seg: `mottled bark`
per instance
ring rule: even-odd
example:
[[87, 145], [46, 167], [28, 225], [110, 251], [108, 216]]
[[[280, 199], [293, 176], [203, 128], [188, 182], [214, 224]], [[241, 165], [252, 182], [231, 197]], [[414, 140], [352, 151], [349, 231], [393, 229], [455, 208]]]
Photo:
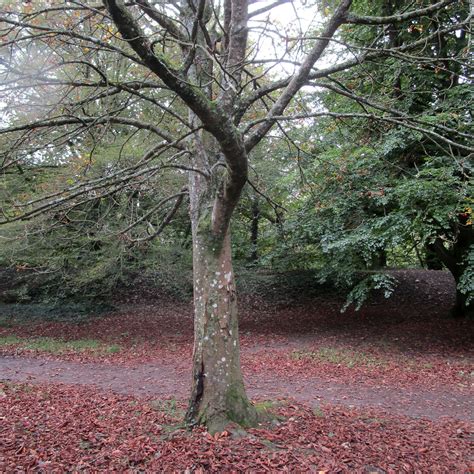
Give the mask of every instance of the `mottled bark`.
[[193, 359], [193, 385], [186, 420], [189, 425], [205, 424], [210, 432], [222, 431], [230, 421], [243, 426], [254, 426], [257, 420], [257, 412], [246, 396], [240, 366], [240, 359], [236, 291], [231, 258], [230, 237], [228, 232], [222, 241], [210, 239], [206, 228], [210, 223], [210, 216], [202, 216], [194, 240], [194, 271], [195, 341]]
[[[257, 421], [257, 412], [246, 396], [240, 366], [240, 357], [236, 293], [232, 263], [230, 234], [228, 228], [224, 235], [218, 231], [221, 227], [218, 221], [222, 216], [216, 203], [222, 190], [225, 171], [214, 168], [212, 175], [208, 178], [198, 174], [191, 176], [189, 181], [190, 195], [190, 213], [192, 225], [193, 247], [194, 303], [194, 332], [193, 375], [191, 395], [185, 421], [190, 425], [205, 424], [211, 432], [222, 431], [229, 422], [235, 422], [244, 426], [253, 426]], [[195, 141], [196, 151], [200, 150], [193, 159], [202, 165], [210, 159], [209, 154], [205, 151], [203, 142]], [[206, 149], [211, 150], [215, 147], [208, 141]]]

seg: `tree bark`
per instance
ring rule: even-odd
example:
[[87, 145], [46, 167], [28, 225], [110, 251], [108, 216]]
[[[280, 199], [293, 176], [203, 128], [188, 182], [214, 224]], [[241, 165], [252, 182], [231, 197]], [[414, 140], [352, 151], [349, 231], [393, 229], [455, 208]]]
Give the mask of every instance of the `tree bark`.
[[[215, 175], [207, 179], [201, 175], [190, 176], [190, 213], [192, 226], [193, 248], [194, 306], [194, 340], [192, 389], [186, 419], [187, 425], [205, 424], [211, 433], [224, 430], [231, 421], [243, 426], [254, 426], [258, 418], [256, 410], [247, 397], [240, 368], [240, 356], [236, 291], [232, 262], [230, 231], [228, 227], [224, 235], [214, 232], [213, 228], [219, 229], [221, 225], [215, 220], [222, 217], [216, 209], [215, 202], [222, 186], [222, 179]], [[201, 155], [194, 158], [201, 161], [207, 158]]]
[[[231, 256], [230, 235], [228, 231], [222, 242], [209, 240], [208, 232], [197, 229], [194, 241], [194, 269], [195, 341], [193, 359], [193, 378], [191, 396], [185, 421], [190, 425], [205, 424], [210, 432], [223, 431], [230, 421], [243, 426], [254, 426], [257, 420], [256, 410], [247, 398], [240, 368], [240, 359], [236, 294]], [[210, 217], [202, 216], [199, 227], [205, 227], [206, 221], [210, 221]]]
[[260, 213], [260, 209], [258, 197], [252, 198], [251, 211], [251, 222], [250, 231], [251, 247], [250, 262], [255, 263], [258, 261], [258, 245], [259, 229]]
[[[474, 317], [474, 305], [468, 304], [467, 299], [467, 295], [456, 289], [456, 297], [455, 304], [451, 311], [452, 317], [456, 319], [466, 318], [470, 318]], [[458, 283], [456, 280], [456, 286]]]
[[425, 248], [425, 261], [427, 269], [432, 270], [442, 270], [443, 266], [442, 262], [437, 254], [434, 250], [432, 245], [426, 245]]

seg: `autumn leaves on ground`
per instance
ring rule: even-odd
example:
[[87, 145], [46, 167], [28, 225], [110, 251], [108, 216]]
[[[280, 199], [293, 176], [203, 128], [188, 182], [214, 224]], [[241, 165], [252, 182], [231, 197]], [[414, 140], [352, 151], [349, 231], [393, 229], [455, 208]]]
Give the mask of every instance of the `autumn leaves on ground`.
[[472, 376], [472, 322], [448, 319], [453, 289], [447, 272], [399, 272], [400, 286], [391, 300], [376, 299], [359, 312], [340, 313], [341, 301], [333, 296], [299, 294], [298, 298], [242, 295], [240, 299], [243, 371], [250, 396], [267, 420], [256, 428], [244, 431], [231, 428], [213, 437], [201, 428], [190, 432], [180, 426], [189, 386], [192, 339], [192, 306], [166, 298], [149, 299], [124, 297], [117, 309], [104, 316], [73, 322], [48, 321], [29, 323], [4, 311], [0, 320], [0, 472], [27, 471], [53, 472], [88, 470], [148, 471], [171, 470], [194, 472], [215, 471], [391, 472], [469, 472], [474, 463], [470, 457]]

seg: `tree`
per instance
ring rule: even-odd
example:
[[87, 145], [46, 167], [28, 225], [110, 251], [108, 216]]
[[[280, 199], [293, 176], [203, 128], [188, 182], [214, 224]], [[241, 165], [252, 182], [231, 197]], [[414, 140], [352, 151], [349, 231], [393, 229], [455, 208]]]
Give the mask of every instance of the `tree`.
[[[436, 35], [466, 28], [470, 19], [460, 18], [454, 25], [421, 34], [403, 46], [363, 48], [338, 40], [336, 34], [342, 27], [383, 30], [384, 25], [432, 16], [460, 2], [446, 0], [387, 16], [366, 16], [350, 13], [352, 0], [341, 0], [336, 6], [326, 5], [321, 26], [304, 26], [301, 31], [282, 33], [261, 16], [287, 1], [279, 0], [252, 11], [249, 0], [225, 0], [221, 3], [202, 0], [164, 2], [141, 0], [104, 0], [103, 5], [77, 1], [66, 4], [46, 0], [2, 7], [2, 89], [8, 109], [1, 134], [7, 137], [7, 147], [3, 152], [3, 170], [25, 162], [31, 166], [49, 161], [70, 161], [86, 152], [90, 156], [100, 143], [123, 147], [130, 141], [138, 146], [125, 154], [117, 150], [115, 163], [98, 178], [88, 178], [86, 165], [65, 188], [36, 199], [11, 202], [3, 209], [5, 223], [111, 196], [122, 187], [171, 170], [188, 175], [187, 189], [193, 242], [195, 330], [192, 392], [186, 419], [189, 424], [206, 424], [211, 431], [222, 430], [229, 420], [246, 426], [256, 423], [257, 412], [246, 396], [240, 368], [236, 296], [231, 257], [230, 221], [248, 177], [248, 155], [261, 143], [275, 123], [284, 124], [289, 120], [308, 120], [321, 116], [345, 116], [318, 107], [306, 107], [301, 88], [329, 83], [337, 74], [366, 62], [382, 60], [394, 54], [417, 54]], [[439, 134], [439, 126], [408, 116], [384, 117], [385, 111], [374, 120], [391, 120], [409, 127], [417, 127], [434, 139], [451, 140]], [[264, 39], [281, 42], [273, 57], [262, 57]], [[164, 224], [169, 222], [181, 201], [177, 194]], [[315, 65], [324, 56], [333, 63], [318, 69]], [[268, 78], [272, 68], [280, 65], [274, 77]], [[356, 9], [366, 9], [365, 4], [355, 2]], [[292, 68], [286, 75], [283, 64]]]
[[[338, 84], [326, 85], [326, 91], [317, 93], [316, 98], [331, 106], [334, 112], [346, 113], [347, 118], [336, 123], [321, 118], [315, 130], [323, 137], [320, 145], [312, 148], [313, 159], [306, 169], [311, 186], [305, 205], [297, 215], [302, 229], [307, 229], [307, 240], [320, 243], [324, 258], [323, 272], [341, 284], [354, 285], [363, 269], [373, 269], [381, 254], [389, 254], [391, 266], [404, 259], [404, 263], [427, 265], [425, 254], [436, 254], [453, 275], [457, 286], [456, 303], [452, 312], [454, 316], [465, 316], [473, 312], [469, 301], [474, 297], [472, 257], [474, 233], [472, 225], [472, 156], [465, 146], [472, 144], [472, 116], [459, 111], [472, 109], [474, 99], [466, 62], [469, 39], [461, 32], [440, 35], [422, 55], [408, 58], [395, 56], [383, 63], [365, 64], [338, 77]], [[457, 18], [447, 11], [442, 11], [434, 19], [422, 18], [415, 23], [405, 22], [389, 25], [381, 37], [376, 38], [372, 30], [358, 37], [358, 42], [367, 46], [377, 40], [400, 48], [417, 32], [455, 24]], [[372, 107], [388, 110], [395, 116], [405, 114], [450, 129], [445, 138], [459, 137], [457, 143], [440, 142], [414, 128], [410, 129], [395, 122], [381, 123], [363, 115], [351, 118], [351, 114], [368, 111]], [[382, 274], [372, 272], [354, 288], [349, 299], [359, 304], [371, 288], [385, 286], [389, 293], [393, 287], [393, 281]], [[460, 8], [456, 15], [468, 14]]]

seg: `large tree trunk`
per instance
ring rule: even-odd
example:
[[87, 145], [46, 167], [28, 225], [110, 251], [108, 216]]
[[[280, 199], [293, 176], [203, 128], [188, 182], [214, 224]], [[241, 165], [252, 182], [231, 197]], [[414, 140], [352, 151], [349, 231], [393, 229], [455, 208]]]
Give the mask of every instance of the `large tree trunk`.
[[192, 391], [186, 419], [189, 424], [205, 424], [211, 432], [222, 431], [228, 423], [233, 421], [243, 426], [255, 425], [257, 412], [246, 396], [240, 366], [237, 304], [231, 256], [230, 236], [228, 232], [221, 243], [209, 238], [208, 234], [198, 229], [194, 238], [194, 273], [195, 339], [193, 359], [193, 374]]
[[255, 425], [257, 418], [257, 412], [246, 396], [240, 365], [238, 322], [236, 292], [232, 264], [230, 230], [222, 237], [213, 233], [213, 221], [216, 217], [214, 204], [216, 188], [212, 189], [212, 179], [206, 180], [202, 175], [190, 177], [190, 207], [193, 241], [194, 294], [194, 333], [193, 376], [191, 396], [185, 421], [190, 425], [205, 424], [210, 432], [222, 431], [229, 422], [235, 422], [243, 426]]
[[[186, 419], [190, 423], [204, 423], [212, 431], [222, 430], [230, 420], [243, 425], [254, 424], [257, 418], [256, 410], [246, 397], [239, 365], [239, 350], [235, 290], [231, 259], [229, 225], [248, 175], [247, 155], [266, 135], [297, 93], [307, 82], [314, 65], [324, 52], [335, 32], [344, 22], [352, 0], [343, 0], [298, 70], [293, 75], [267, 114], [268, 119], [255, 127], [245, 140], [237, 128], [241, 115], [236, 109], [236, 97], [242, 90], [241, 79], [247, 59], [248, 0], [232, 0], [223, 2], [224, 38], [219, 30], [214, 32], [212, 22], [213, 8], [209, 2], [194, 0], [180, 2], [180, 22], [174, 22], [144, 1], [134, 1], [180, 44], [183, 55], [180, 67], [176, 67], [163, 55], [155, 51], [155, 42], [142, 29], [134, 16], [123, 0], [103, 0], [112, 19], [123, 37], [149, 70], [157, 75], [166, 86], [177, 94], [189, 108], [191, 129], [195, 130], [187, 150], [193, 158], [189, 174], [190, 213], [192, 226], [194, 270], [195, 334], [192, 395]], [[213, 71], [214, 59], [210, 54], [219, 40], [225, 48], [219, 56], [217, 72]]]
[[[190, 140], [193, 151], [192, 164], [200, 173], [190, 173], [189, 180], [190, 210], [193, 247], [194, 309], [194, 339], [192, 388], [186, 419], [188, 425], [205, 425], [210, 432], [222, 431], [231, 421], [243, 426], [255, 425], [258, 414], [246, 395], [240, 365], [240, 359], [236, 294], [231, 256], [230, 219], [247, 179], [247, 158], [242, 138], [231, 122], [227, 122], [232, 113], [233, 89], [224, 84], [223, 92], [219, 99], [222, 108], [220, 117], [216, 121], [216, 133], [198, 132]], [[240, 28], [238, 18], [242, 17], [246, 25], [247, 11], [246, 0], [232, 3], [236, 23], [231, 26], [231, 39], [229, 47], [234, 49], [234, 53], [229, 52], [230, 69], [234, 68], [232, 57], [236, 54], [241, 61], [245, 54], [247, 28]], [[213, 74], [213, 63], [202, 50], [197, 50], [193, 56], [199, 59], [189, 67], [188, 76], [199, 85], [209, 101], [213, 97], [210, 78]], [[188, 120], [198, 127], [210, 119], [191, 111]], [[188, 25], [188, 31], [192, 31], [195, 23], [194, 12], [193, 7], [183, 19]], [[201, 32], [197, 32], [197, 41], [206, 48], [206, 40]], [[193, 0], [186, 5], [193, 3], [197, 11], [201, 2]], [[232, 76], [237, 81], [240, 73], [236, 70]]]

